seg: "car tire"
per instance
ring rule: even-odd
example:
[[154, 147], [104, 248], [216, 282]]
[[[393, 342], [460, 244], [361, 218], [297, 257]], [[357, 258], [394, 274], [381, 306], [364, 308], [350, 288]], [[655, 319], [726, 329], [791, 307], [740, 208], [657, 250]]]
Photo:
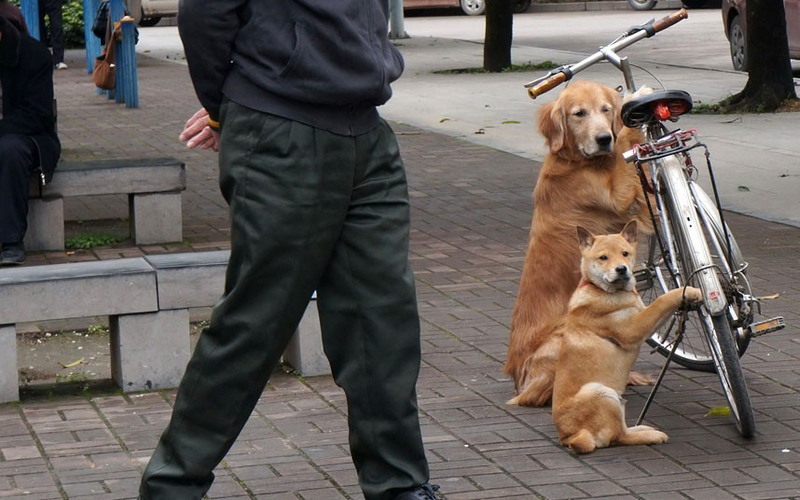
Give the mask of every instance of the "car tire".
[[531, 5], [531, 0], [514, 0], [513, 7], [513, 13], [522, 13], [527, 12]]
[[482, 15], [485, 10], [485, 0], [460, 0], [461, 8], [464, 13], [471, 16]]
[[741, 18], [737, 15], [731, 19], [729, 30], [729, 40], [731, 59], [734, 70], [741, 71], [747, 71], [748, 58], [747, 41], [746, 33], [743, 28]]
[[156, 25], [161, 19], [161, 17], [153, 17], [145, 18], [143, 17], [139, 23], [139, 26], [144, 27], [151, 27]]
[[635, 10], [650, 10], [654, 8], [658, 0], [627, 0], [630, 7]]

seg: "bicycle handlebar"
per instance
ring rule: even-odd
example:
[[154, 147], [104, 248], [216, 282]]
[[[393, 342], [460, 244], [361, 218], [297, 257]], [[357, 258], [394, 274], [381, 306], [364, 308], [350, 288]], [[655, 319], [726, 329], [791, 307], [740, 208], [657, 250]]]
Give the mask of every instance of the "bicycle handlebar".
[[646, 37], [650, 37], [688, 17], [687, 10], [683, 8], [658, 20], [652, 20], [644, 25], [633, 28], [627, 34], [605, 47], [601, 47], [599, 51], [591, 55], [580, 62], [553, 70], [545, 76], [525, 85], [529, 96], [533, 99], [549, 91], [570, 79], [577, 73], [590, 66], [605, 59], [609, 59], [610, 54], [622, 49]]

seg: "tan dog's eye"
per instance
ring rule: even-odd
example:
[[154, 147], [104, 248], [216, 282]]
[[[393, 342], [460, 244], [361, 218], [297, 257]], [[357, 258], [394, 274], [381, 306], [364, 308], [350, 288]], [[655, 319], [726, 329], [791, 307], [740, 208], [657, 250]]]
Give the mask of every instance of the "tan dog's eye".
[[629, 252], [625, 251], [623, 253], [622, 251], [622, 256], [626, 258], [629, 256]]
[[599, 260], [604, 261], [608, 260], [608, 256], [606, 255], [601, 255], [600, 257], [599, 255]]

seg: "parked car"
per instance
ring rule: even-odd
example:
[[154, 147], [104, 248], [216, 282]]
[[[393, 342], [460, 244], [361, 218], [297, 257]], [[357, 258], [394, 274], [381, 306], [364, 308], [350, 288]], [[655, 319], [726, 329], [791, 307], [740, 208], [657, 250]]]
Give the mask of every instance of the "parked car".
[[[729, 41], [732, 64], [734, 69], [740, 71], [747, 71], [749, 60], [747, 42], [747, 27], [746, 0], [723, 0], [721, 11], [725, 34]], [[790, 58], [795, 59], [800, 59], [800, 0], [784, 0], [784, 5], [786, 17], [787, 33]]]
[[[404, 10], [431, 8], [451, 8], [460, 7], [462, 11], [468, 15], [480, 15], [484, 13], [485, 9], [485, 0], [403, 0], [403, 4]], [[513, 0], [513, 12], [520, 13], [527, 11], [531, 4], [531, 0]]]
[[137, 25], [145, 27], [153, 26], [159, 22], [163, 17], [173, 17], [177, 16], [178, 10], [178, 0], [127, 0], [126, 3], [131, 14], [134, 18]]
[[[656, 5], [658, 0], [627, 0], [629, 6], [635, 10], [652, 10]], [[687, 8], [700, 8], [715, 3], [712, 0], [683, 0], [682, 5]], [[719, 1], [715, 2], [719, 5]]]

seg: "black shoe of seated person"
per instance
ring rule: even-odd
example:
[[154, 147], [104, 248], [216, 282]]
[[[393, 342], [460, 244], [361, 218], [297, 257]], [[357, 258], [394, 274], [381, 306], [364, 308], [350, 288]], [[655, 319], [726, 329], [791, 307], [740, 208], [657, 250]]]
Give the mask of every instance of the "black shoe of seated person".
[[435, 493], [439, 490], [439, 486], [426, 483], [416, 488], [405, 491], [396, 496], [394, 500], [438, 500], [439, 496]]
[[20, 242], [21, 243], [4, 243], [2, 246], [2, 253], [0, 253], [0, 265], [8, 266], [13, 265], [18, 265], [24, 263], [26, 258], [24, 244]]

